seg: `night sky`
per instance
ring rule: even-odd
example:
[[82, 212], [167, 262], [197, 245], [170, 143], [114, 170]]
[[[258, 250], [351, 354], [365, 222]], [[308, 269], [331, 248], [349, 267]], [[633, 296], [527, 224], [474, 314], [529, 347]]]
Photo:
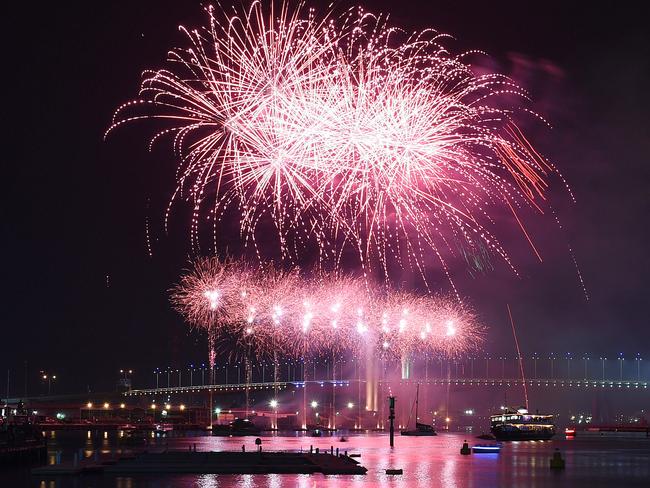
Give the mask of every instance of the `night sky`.
[[[50, 2], [42, 9], [26, 3], [24, 10], [5, 13], [3, 52], [4, 175], [2, 233], [2, 330], [0, 336], [0, 386], [3, 392], [7, 367], [21, 385], [26, 360], [31, 383], [37, 384], [37, 371], [43, 369], [59, 374], [62, 389], [99, 388], [112, 384], [117, 370], [123, 367], [149, 372], [153, 368], [205, 360], [205, 339], [190, 331], [168, 305], [167, 293], [189, 257], [189, 229], [186, 209], [179, 207], [172, 216], [169, 236], [162, 233], [163, 212], [175, 185], [175, 163], [168, 144], [162, 143], [150, 154], [146, 142], [156, 122], [128, 127], [102, 140], [116, 106], [136, 96], [142, 69], [163, 67], [168, 48], [186, 43], [177, 25], [198, 26], [206, 20], [200, 2], [140, 0], [136, 2], [87, 2], [75, 8], [65, 2]], [[565, 228], [561, 231], [550, 216], [531, 217], [529, 227], [545, 261], [537, 262], [521, 233], [509, 230], [500, 234], [519, 271], [519, 278], [494, 257], [494, 271], [472, 278], [459, 261], [452, 270], [460, 291], [489, 327], [487, 351], [515, 354], [506, 313], [506, 302], [513, 308], [523, 352], [635, 354], [650, 355], [647, 302], [649, 185], [648, 87], [650, 83], [650, 42], [645, 15], [630, 8], [599, 9], [595, 3], [568, 7], [559, 2], [528, 3], [401, 1], [361, 2], [369, 10], [391, 12], [391, 23], [413, 29], [432, 26], [457, 38], [447, 44], [454, 51], [479, 48], [491, 54], [490, 67], [512, 76], [532, 94], [532, 106], [554, 124], [552, 129], [531, 125], [529, 133], [534, 143], [564, 173], [578, 201], [574, 205], [557, 179], [549, 197]], [[591, 300], [586, 301], [567, 247], [571, 243]], [[151, 226], [153, 257], [149, 256], [145, 235], [146, 220]], [[449, 285], [441, 278], [433, 285], [448, 293]]]

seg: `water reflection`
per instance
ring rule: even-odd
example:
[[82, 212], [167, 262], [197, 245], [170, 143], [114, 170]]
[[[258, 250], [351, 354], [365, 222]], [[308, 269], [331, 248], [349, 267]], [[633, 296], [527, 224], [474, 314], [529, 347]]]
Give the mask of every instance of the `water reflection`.
[[[309, 451], [310, 447], [328, 451], [332, 448], [362, 455], [358, 460], [369, 470], [366, 476], [284, 475], [160, 475], [124, 476], [118, 477], [86, 475], [80, 477], [34, 478], [27, 473], [16, 483], [1, 481], [0, 486], [29, 486], [35, 488], [231, 488], [239, 487], [262, 488], [299, 487], [371, 487], [390, 488], [404, 486], [443, 488], [515, 486], [553, 486], [559, 483], [567, 486], [593, 488], [597, 479], [601, 486], [646, 486], [650, 475], [650, 440], [566, 440], [562, 438], [549, 442], [521, 442], [504, 444], [500, 454], [476, 454], [461, 457], [459, 450], [467, 434], [442, 433], [435, 438], [397, 437], [395, 449], [389, 449], [387, 435], [348, 436], [348, 442], [341, 442], [339, 436], [316, 438], [298, 435], [281, 436], [271, 435], [262, 437], [264, 450]], [[115, 431], [91, 433], [81, 432], [59, 432], [55, 439], [49, 439], [48, 463], [70, 462], [75, 454], [88, 459], [103, 453], [108, 456], [122, 453], [123, 443], [119, 442], [120, 433]], [[172, 433], [166, 437], [154, 436], [146, 448], [151, 451], [166, 449], [185, 451], [195, 443], [197, 451], [224, 450], [240, 451], [243, 444], [247, 450], [255, 450], [254, 437], [244, 438], [214, 437]], [[549, 468], [549, 460], [556, 446], [562, 451], [567, 463], [566, 472], [552, 472]], [[386, 468], [403, 468], [404, 475], [391, 476], [385, 473]], [[467, 437], [470, 445], [479, 442]]]
[[456, 472], [456, 466], [457, 460], [452, 458], [447, 458], [444, 463], [440, 478], [442, 486], [450, 488], [456, 488], [457, 475]]

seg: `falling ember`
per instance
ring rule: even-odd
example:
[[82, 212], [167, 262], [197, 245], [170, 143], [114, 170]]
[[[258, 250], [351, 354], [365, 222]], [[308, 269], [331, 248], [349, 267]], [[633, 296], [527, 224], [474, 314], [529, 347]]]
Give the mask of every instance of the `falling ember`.
[[515, 269], [493, 230], [502, 209], [511, 214], [534, 249], [521, 218], [523, 206], [543, 214], [549, 177], [557, 171], [532, 146], [515, 122], [516, 114], [532, 114], [516, 104], [526, 102], [526, 93], [509, 78], [496, 73], [478, 75], [469, 61], [476, 52], [452, 54], [442, 45], [447, 36], [429, 29], [407, 36], [387, 24], [387, 16], [375, 16], [355, 7], [336, 17], [330, 10], [319, 20], [312, 9], [284, 4], [278, 9], [257, 2], [228, 14], [208, 6], [208, 25], [201, 29], [184, 29], [189, 47], [171, 50], [168, 68], [145, 72], [139, 98], [118, 107], [107, 133], [130, 121], [155, 118], [165, 124], [150, 142], [169, 135], [180, 158], [177, 186], [171, 201], [187, 200], [194, 209], [190, 238], [197, 247], [200, 216], [206, 213], [214, 217], [215, 229], [229, 208], [237, 210], [243, 242], [257, 246], [262, 222], [273, 222], [283, 258], [295, 259], [317, 246], [321, 260], [337, 264], [345, 247], [355, 251], [365, 272], [379, 270], [389, 278], [391, 263], [407, 263], [424, 276], [426, 254], [435, 255], [446, 273], [448, 268], [443, 254], [460, 254], [452, 243], [462, 242], [463, 251], [479, 255], [489, 250]]

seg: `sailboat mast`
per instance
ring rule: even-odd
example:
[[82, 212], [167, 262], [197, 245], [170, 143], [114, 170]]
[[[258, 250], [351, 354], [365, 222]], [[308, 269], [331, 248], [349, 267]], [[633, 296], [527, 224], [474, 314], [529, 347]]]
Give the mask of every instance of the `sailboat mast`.
[[416, 402], [415, 421], [417, 427], [418, 415], [419, 397], [419, 384], [418, 382], [416, 389]]
[[525, 404], [527, 410], [529, 407], [527, 389], [522, 358], [517, 337], [515, 329], [515, 325], [509, 305], [507, 303], [507, 309], [511, 325], [516, 347], [519, 361], [519, 365], [521, 377], [524, 392]]

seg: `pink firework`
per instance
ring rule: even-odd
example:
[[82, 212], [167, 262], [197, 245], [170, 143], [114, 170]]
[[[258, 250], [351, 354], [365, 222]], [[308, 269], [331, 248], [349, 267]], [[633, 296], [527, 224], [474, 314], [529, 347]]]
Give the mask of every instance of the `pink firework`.
[[491, 230], [501, 208], [513, 214], [528, 239], [519, 212], [523, 206], [542, 211], [548, 176], [556, 171], [530, 144], [513, 119], [515, 99], [525, 103], [525, 93], [509, 79], [497, 74], [477, 75], [468, 60], [476, 53], [451, 54], [442, 44], [446, 37], [430, 29], [410, 35], [388, 25], [385, 19], [354, 8], [337, 17], [329, 10], [321, 20], [302, 4], [292, 9], [285, 4], [278, 11], [254, 1], [250, 8], [228, 13], [209, 8], [207, 27], [186, 31], [189, 47], [171, 51], [168, 69], [145, 72], [139, 98], [118, 108], [109, 131], [134, 120], [156, 118], [167, 124], [151, 141], [170, 135], [180, 160], [177, 189], [171, 201], [187, 199], [194, 208], [191, 238], [197, 244], [200, 216], [207, 212], [216, 227], [230, 208], [239, 216], [243, 240], [258, 251], [259, 223], [269, 220], [274, 224], [283, 258], [293, 261], [316, 246], [321, 260], [338, 265], [344, 249], [353, 248], [365, 272], [380, 270], [388, 278], [391, 263], [418, 269], [424, 278], [425, 255], [435, 254], [446, 273], [445, 251], [457, 254], [453, 243], [462, 242], [463, 249], [479, 254], [486, 248], [512, 266], [507, 253]]
[[213, 368], [215, 363], [215, 343], [218, 337], [223, 336], [223, 328], [240, 320], [242, 315], [239, 295], [245, 294], [247, 289], [251, 287], [254, 273], [244, 262], [228, 259], [222, 261], [214, 259], [202, 259], [196, 261], [191, 269], [181, 277], [180, 283], [171, 290], [171, 300], [175, 309], [182, 314], [191, 326], [205, 329], [208, 335], [209, 353], [209, 363]]
[[199, 259], [172, 292], [172, 302], [191, 324], [205, 328], [208, 332], [212, 353], [216, 341], [236, 342], [246, 350], [264, 355], [282, 354], [295, 357], [325, 353], [377, 354], [390, 357], [404, 357], [420, 353], [451, 356], [474, 349], [481, 343], [483, 329], [472, 312], [454, 300], [406, 292], [387, 291], [384, 286], [373, 286], [363, 279], [332, 274], [309, 277], [300, 274], [298, 270], [283, 272], [271, 266], [256, 269], [242, 261], [227, 260], [223, 262], [215, 258]]

